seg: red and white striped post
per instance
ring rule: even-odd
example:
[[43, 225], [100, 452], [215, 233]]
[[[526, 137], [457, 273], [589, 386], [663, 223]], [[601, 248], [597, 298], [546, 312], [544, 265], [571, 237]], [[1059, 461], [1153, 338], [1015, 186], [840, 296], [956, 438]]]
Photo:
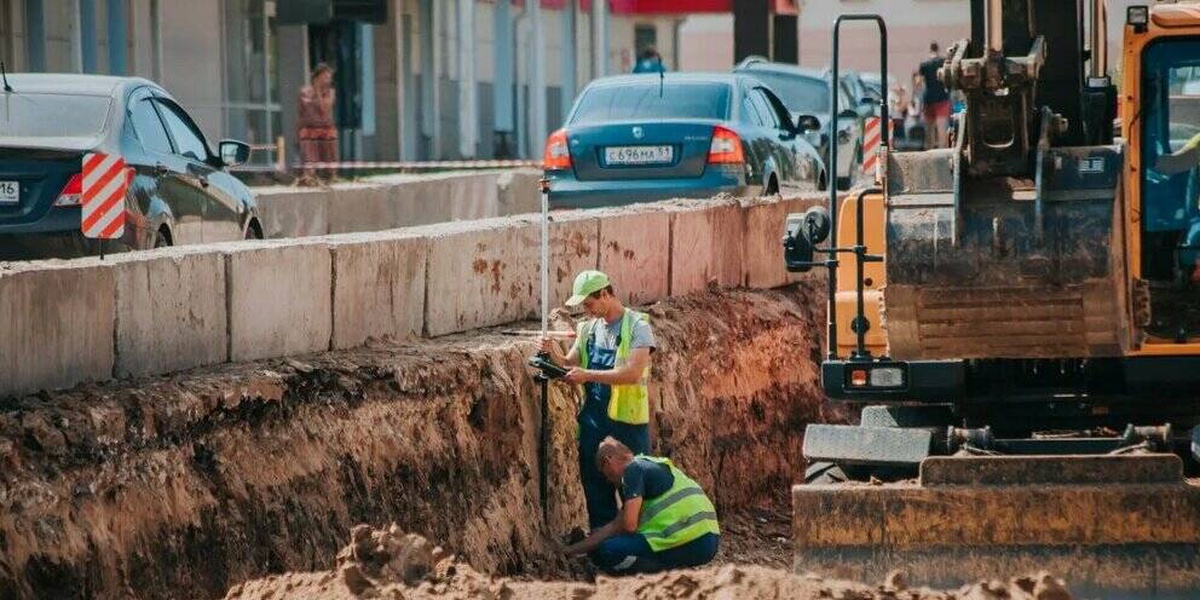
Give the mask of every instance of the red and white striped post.
[[[124, 234], [125, 216], [125, 197], [131, 178], [131, 172], [127, 169], [125, 161], [119, 156], [100, 153], [90, 153], [84, 156], [82, 168], [81, 203], [81, 228], [83, 235], [87, 238], [100, 240], [121, 238]], [[103, 258], [103, 245], [101, 241], [101, 258]]]
[[[881, 185], [883, 177], [883, 150], [881, 137], [880, 116], [871, 116], [866, 121], [864, 134], [862, 174], [867, 177], [871, 177], [876, 185]], [[889, 140], [894, 132], [894, 125], [889, 122]]]

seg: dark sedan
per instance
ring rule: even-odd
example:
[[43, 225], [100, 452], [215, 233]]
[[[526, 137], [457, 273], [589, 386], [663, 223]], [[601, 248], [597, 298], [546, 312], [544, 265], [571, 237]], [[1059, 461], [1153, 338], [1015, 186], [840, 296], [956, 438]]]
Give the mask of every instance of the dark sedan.
[[[834, 137], [830, 132], [833, 109], [830, 100], [831, 77], [824, 73], [781, 63], [770, 62], [760, 58], [749, 58], [735, 67], [735, 72], [753, 76], [776, 91], [792, 115], [814, 115], [820, 123], [819, 132], [814, 132], [813, 144], [817, 146], [823, 161], [827, 161], [829, 143]], [[838, 131], [836, 135], [837, 161], [837, 180], [839, 189], [848, 189], [861, 166], [862, 132], [855, 101], [849, 94], [848, 86], [838, 85], [837, 90], [837, 109], [839, 113]]]
[[706, 198], [725, 192], [739, 197], [818, 189], [825, 178], [819, 156], [776, 95], [759, 81], [739, 75], [670, 73], [659, 76], [617, 76], [594, 81], [580, 94], [563, 128], [553, 133], [546, 142], [543, 167], [550, 182], [550, 203], [555, 208], [598, 207], [685, 197]]
[[66, 74], [8, 74], [9, 91], [0, 91], [0, 188], [14, 192], [0, 195], [0, 260], [48, 257], [69, 257], [98, 252], [97, 241], [82, 238], [80, 204], [82, 157], [90, 151], [121, 155], [135, 174], [125, 198], [126, 225], [123, 239], [104, 243], [107, 252], [262, 237], [252, 192], [225, 169], [246, 160], [250, 147], [236, 140], [221, 141], [215, 154], [188, 113], [164, 89], [145, 79]]

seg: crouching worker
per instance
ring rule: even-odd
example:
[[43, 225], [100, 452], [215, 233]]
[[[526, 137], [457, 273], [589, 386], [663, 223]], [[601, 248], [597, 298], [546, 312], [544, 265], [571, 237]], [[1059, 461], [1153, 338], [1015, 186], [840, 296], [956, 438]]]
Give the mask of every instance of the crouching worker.
[[713, 504], [698, 484], [673, 465], [668, 459], [633, 454], [628, 447], [611, 437], [605, 437], [596, 454], [597, 467], [607, 480], [619, 487], [622, 500], [621, 510], [613, 521], [595, 530], [584, 540], [565, 549], [567, 555], [587, 554], [598, 568], [610, 574], [650, 573], [673, 568], [696, 567], [710, 562], [718, 551], [719, 525]]

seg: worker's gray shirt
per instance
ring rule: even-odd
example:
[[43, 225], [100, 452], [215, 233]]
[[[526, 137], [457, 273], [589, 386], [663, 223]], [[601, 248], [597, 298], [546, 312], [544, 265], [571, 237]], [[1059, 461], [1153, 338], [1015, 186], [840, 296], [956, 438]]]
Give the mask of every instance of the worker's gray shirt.
[[[610, 324], [602, 319], [592, 325], [589, 339], [576, 339], [573, 349], [577, 353], [581, 350], [582, 344], [587, 344], [588, 364], [581, 364], [582, 369], [611, 370], [615, 367], [616, 350], [620, 342], [621, 323], [623, 319], [619, 318]], [[611, 394], [611, 385], [590, 382], [584, 384], [585, 399], [579, 415], [580, 426], [584, 430], [609, 431], [611, 423], [608, 414], [608, 405]], [[656, 343], [650, 324], [644, 319], [637, 319], [630, 315], [634, 320], [631, 326], [632, 330], [631, 351], [640, 348], [656, 348]]]

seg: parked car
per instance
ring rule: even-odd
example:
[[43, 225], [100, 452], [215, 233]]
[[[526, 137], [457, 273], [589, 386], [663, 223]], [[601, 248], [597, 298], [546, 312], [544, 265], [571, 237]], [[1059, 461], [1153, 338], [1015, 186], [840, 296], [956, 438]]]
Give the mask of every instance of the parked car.
[[861, 167], [862, 131], [859, 121], [859, 115], [845, 86], [837, 86], [837, 110], [839, 114], [838, 133], [831, 136], [832, 115], [835, 109], [830, 103], [831, 78], [822, 72], [769, 61], [756, 57], [745, 60], [736, 67], [733, 72], [749, 75], [761, 81], [776, 92], [794, 118], [813, 115], [819, 123], [819, 128], [811, 133], [810, 141], [818, 150], [823, 162], [827, 164], [829, 143], [835, 139], [837, 155], [837, 184], [840, 189], [848, 189], [855, 175]]
[[228, 167], [246, 161], [250, 147], [241, 141], [222, 140], [214, 153], [199, 128], [177, 101], [164, 89], [145, 79], [71, 74], [7, 74], [10, 91], [0, 90], [0, 183], [18, 192], [0, 199], [0, 260], [51, 257], [69, 257], [98, 252], [98, 242], [81, 237], [81, 160], [87, 152], [119, 154], [135, 172], [126, 196], [126, 224], [123, 238], [105, 243], [106, 252], [263, 237], [254, 198], [249, 188], [227, 172]]
[[[598, 79], [587, 86], [576, 100], [563, 128], [550, 135], [545, 145], [544, 168], [550, 183], [549, 201], [554, 208], [607, 206], [682, 197], [710, 197], [720, 193], [749, 196], [817, 189], [825, 177], [818, 154], [777, 96], [758, 80], [740, 75], [665, 73], [658, 77], [620, 76]], [[810, 118], [806, 126], [817, 127], [816, 120]]]

